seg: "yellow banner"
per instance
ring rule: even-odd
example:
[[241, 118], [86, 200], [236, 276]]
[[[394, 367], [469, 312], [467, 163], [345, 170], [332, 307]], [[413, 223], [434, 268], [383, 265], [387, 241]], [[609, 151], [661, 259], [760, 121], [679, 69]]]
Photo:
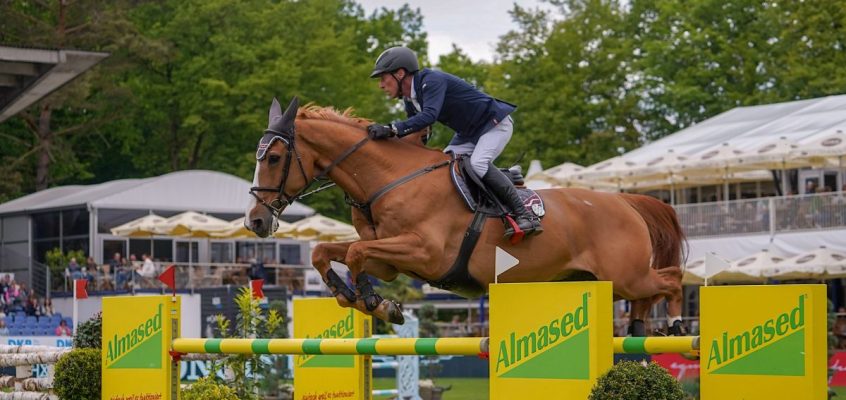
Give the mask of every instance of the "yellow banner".
[[169, 296], [123, 296], [103, 298], [102, 353], [102, 400], [177, 400], [173, 379], [179, 376], [178, 366], [174, 375], [170, 367], [171, 360], [169, 354], [171, 338], [179, 336], [180, 299]]
[[493, 284], [490, 289], [490, 399], [544, 399], [561, 398], [586, 399], [597, 378], [613, 365], [613, 349], [612, 286], [610, 282], [559, 282], [555, 283]]
[[[340, 355], [296, 355], [294, 359], [294, 400], [369, 400], [372, 396], [371, 356]], [[341, 308], [334, 298], [320, 298], [318, 299], [294, 299], [293, 308], [294, 317], [293, 338], [314, 339], [305, 343], [303, 347], [320, 348], [320, 339], [339, 338], [362, 338], [371, 336], [371, 318], [351, 308]]]
[[700, 292], [701, 360], [701, 395], [703, 400], [736, 398], [749, 400], [794, 399], [823, 400], [827, 398], [826, 371], [827, 366], [826, 343], [826, 317], [827, 301], [825, 285], [774, 285], [770, 286], [729, 286], [703, 287]]

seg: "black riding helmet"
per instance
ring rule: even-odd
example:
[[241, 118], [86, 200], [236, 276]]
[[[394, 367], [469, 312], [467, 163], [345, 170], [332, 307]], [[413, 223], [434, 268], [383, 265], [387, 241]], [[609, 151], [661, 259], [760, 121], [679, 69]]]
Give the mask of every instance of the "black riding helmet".
[[404, 67], [408, 73], [413, 73], [419, 70], [418, 60], [415, 52], [407, 47], [398, 46], [390, 48], [384, 51], [377, 59], [370, 77], [375, 78], [386, 72], [392, 72]]

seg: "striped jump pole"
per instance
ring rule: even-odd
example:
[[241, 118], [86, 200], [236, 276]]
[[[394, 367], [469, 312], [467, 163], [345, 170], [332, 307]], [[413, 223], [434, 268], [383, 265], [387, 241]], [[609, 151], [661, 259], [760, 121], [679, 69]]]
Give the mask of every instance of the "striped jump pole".
[[615, 354], [650, 354], [673, 353], [693, 353], [698, 354], [700, 347], [700, 340], [699, 336], [668, 336], [666, 337], [614, 337], [613, 344]]
[[179, 353], [215, 353], [238, 354], [275, 354], [298, 355], [476, 355], [488, 353], [488, 337], [470, 337], [468, 338], [373, 338], [351, 339], [215, 339], [181, 338], [173, 339], [172, 350]]

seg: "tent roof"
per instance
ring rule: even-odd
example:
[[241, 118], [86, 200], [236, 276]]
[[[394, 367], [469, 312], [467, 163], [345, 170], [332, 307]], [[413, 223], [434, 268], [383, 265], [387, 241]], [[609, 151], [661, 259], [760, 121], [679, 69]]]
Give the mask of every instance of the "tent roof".
[[[95, 208], [140, 209], [229, 213], [243, 213], [251, 198], [249, 192], [250, 182], [235, 176], [219, 172], [203, 170], [185, 170], [150, 178], [118, 180], [92, 185], [61, 186], [34, 193], [5, 203], [0, 205], [0, 215], [77, 206], [90, 206]], [[314, 214], [313, 209], [296, 201], [284, 211], [283, 215], [298, 216], [308, 216]]]
[[763, 141], [772, 141], [782, 136], [789, 140], [803, 144], [815, 135], [834, 128], [846, 128], [846, 94], [813, 99], [746, 107], [738, 107], [648, 144], [623, 155], [625, 159], [641, 163], [645, 163], [664, 154], [670, 149], [674, 149], [676, 153], [690, 156], [726, 142], [743, 151], [756, 151]]

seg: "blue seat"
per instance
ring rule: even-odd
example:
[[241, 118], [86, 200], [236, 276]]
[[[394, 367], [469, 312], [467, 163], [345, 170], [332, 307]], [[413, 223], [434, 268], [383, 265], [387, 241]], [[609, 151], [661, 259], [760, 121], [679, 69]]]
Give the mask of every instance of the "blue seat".
[[58, 313], [54, 313], [51, 318], [55, 320], [61, 320], [63, 316], [62, 314], [57, 312]]
[[47, 336], [51, 336], [55, 334], [55, 329], [47, 328], [43, 328], [42, 331], [42, 335]]
[[21, 334], [21, 330], [18, 328], [9, 328], [9, 334], [13, 336], [20, 336]]
[[71, 317], [67, 317], [63, 319], [66, 321], [68, 327], [73, 328], [73, 320]]
[[26, 322], [31, 324], [36, 323], [37, 323], [37, 317], [35, 316], [27, 316], [26, 318]]
[[12, 316], [7, 316], [3, 318], [4, 320], [4, 322], [7, 327], [13, 324], [14, 322], [14, 317]]

